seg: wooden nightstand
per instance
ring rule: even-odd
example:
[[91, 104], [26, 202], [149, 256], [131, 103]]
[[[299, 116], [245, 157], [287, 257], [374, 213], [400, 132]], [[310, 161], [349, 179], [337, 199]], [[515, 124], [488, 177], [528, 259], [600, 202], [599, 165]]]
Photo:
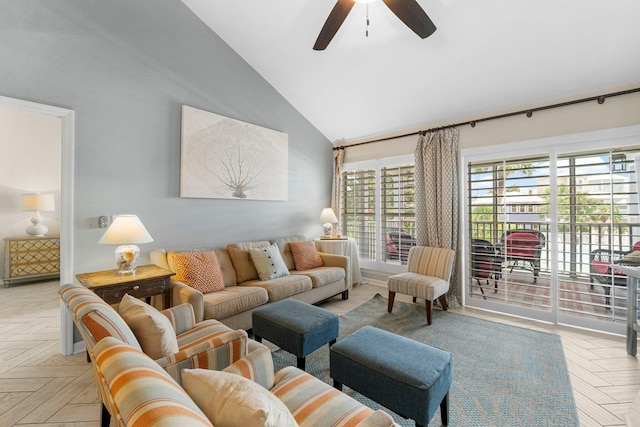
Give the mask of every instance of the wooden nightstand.
[[145, 265], [137, 267], [135, 275], [123, 275], [119, 274], [117, 269], [86, 273], [77, 274], [76, 277], [80, 283], [98, 295], [106, 302], [110, 304], [119, 303], [124, 295], [128, 294], [137, 298], [147, 297], [147, 301], [150, 296], [163, 293], [164, 295], [164, 308], [171, 308], [171, 297], [170, 278], [174, 273], [154, 265]]

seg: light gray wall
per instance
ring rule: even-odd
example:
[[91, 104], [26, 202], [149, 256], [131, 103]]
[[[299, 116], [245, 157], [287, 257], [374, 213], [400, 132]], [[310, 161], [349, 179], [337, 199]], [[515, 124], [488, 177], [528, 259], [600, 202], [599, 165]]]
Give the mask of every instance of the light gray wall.
[[[332, 167], [332, 147], [329, 141], [306, 120], [279, 94], [178, 0], [4, 0], [0, 7], [0, 94], [71, 109], [76, 112], [75, 153], [75, 253], [74, 272], [113, 268], [113, 247], [96, 244], [104, 230], [97, 228], [97, 216], [125, 213], [137, 214], [155, 239], [154, 243], [142, 246], [144, 257], [152, 247], [223, 246], [230, 242], [263, 239], [292, 234], [318, 235], [322, 232], [318, 219], [321, 209], [329, 205]], [[179, 198], [180, 158], [180, 110], [184, 104], [289, 134], [289, 189], [287, 202]]]

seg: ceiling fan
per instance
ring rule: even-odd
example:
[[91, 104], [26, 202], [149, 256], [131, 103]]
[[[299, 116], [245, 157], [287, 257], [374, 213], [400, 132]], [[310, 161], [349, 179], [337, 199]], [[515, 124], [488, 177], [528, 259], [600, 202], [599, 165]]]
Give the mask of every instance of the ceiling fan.
[[[423, 39], [431, 35], [436, 29], [434, 24], [417, 2], [416, 0], [382, 0], [400, 20], [419, 36]], [[328, 17], [320, 32], [313, 49], [316, 50], [325, 50], [339, 29], [354, 5], [358, 0], [338, 0]]]

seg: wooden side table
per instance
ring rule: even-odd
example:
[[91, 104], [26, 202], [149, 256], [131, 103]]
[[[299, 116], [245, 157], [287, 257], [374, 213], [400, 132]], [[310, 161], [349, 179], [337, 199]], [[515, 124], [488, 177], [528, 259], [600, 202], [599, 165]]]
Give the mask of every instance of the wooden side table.
[[98, 295], [109, 304], [119, 303], [124, 295], [128, 294], [137, 298], [148, 297], [158, 294], [164, 294], [164, 308], [171, 308], [171, 297], [170, 278], [174, 273], [154, 265], [144, 265], [137, 267], [135, 275], [128, 274], [124, 275], [119, 274], [117, 269], [86, 273], [77, 274], [76, 277], [80, 283]]

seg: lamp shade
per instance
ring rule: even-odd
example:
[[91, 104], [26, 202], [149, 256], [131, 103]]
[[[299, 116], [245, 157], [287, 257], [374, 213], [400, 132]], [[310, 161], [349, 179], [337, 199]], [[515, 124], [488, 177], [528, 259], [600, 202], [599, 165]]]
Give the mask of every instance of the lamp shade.
[[105, 232], [98, 243], [103, 244], [116, 244], [120, 245], [148, 243], [153, 241], [152, 237], [137, 216], [138, 215], [118, 215], [113, 222]]
[[49, 193], [44, 194], [38, 193], [33, 194], [23, 194], [23, 211], [54, 211], [55, 209], [54, 198], [53, 194]]
[[319, 220], [323, 223], [329, 223], [333, 224], [338, 222], [338, 220], [332, 208], [324, 208], [321, 213]]

